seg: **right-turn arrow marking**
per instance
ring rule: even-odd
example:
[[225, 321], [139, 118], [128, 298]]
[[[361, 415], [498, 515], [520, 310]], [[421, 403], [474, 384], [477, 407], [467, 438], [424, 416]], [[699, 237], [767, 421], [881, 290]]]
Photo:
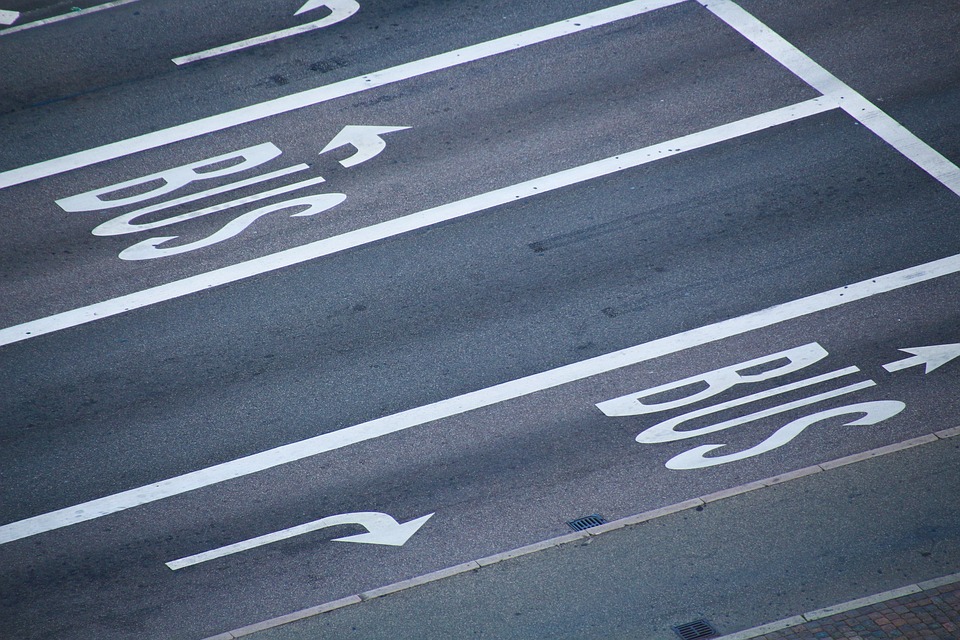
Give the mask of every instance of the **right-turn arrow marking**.
[[387, 514], [378, 512], [357, 512], [331, 516], [208, 551], [164, 563], [172, 570], [176, 570], [279, 541], [329, 527], [348, 524], [357, 524], [366, 528], [369, 532], [334, 539], [335, 541], [398, 546], [404, 545], [434, 514], [429, 514], [402, 524]]

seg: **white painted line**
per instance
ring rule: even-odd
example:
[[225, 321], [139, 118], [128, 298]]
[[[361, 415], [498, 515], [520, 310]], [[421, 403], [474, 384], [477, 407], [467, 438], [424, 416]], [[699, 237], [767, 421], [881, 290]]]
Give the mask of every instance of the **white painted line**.
[[138, 0], [116, 0], [111, 2], [53, 17], [30, 22], [7, 29], [0, 30], [0, 36], [9, 35], [18, 32], [82, 16], [112, 8], [140, 1]]
[[617, 6], [415, 61], [339, 82], [124, 140], [0, 173], [0, 189], [42, 178], [240, 125], [438, 71], [594, 28], [686, 1], [682, 0], [634, 0]]
[[340, 235], [123, 296], [10, 327], [0, 330], [0, 346], [6, 345], [176, 298], [286, 267], [489, 209], [493, 207], [652, 162], [688, 151], [729, 140], [836, 108], [836, 104], [824, 98], [817, 98], [669, 141], [545, 176]]
[[881, 294], [960, 272], [960, 254], [806, 297], [776, 306], [529, 376], [296, 442], [151, 484], [12, 523], [0, 527], [0, 545], [44, 532], [68, 526], [338, 449], [424, 424], [566, 384], [635, 364], [749, 332]]
[[210, 58], [307, 32], [326, 27], [341, 21], [353, 15], [361, 6], [354, 0], [329, 0], [325, 2], [313, 3], [309, 2], [299, 9], [295, 15], [322, 6], [328, 6], [331, 10], [330, 14], [319, 20], [225, 45], [220, 46], [189, 55], [173, 58], [172, 62], [178, 65], [182, 65]]
[[0, 25], [11, 25], [19, 19], [20, 15], [19, 11], [5, 10], [0, 10]]
[[835, 98], [841, 108], [957, 195], [960, 196], [960, 168], [917, 137], [851, 87], [833, 75], [782, 37], [731, 0], [697, 0], [706, 8], [809, 85], [826, 96]]

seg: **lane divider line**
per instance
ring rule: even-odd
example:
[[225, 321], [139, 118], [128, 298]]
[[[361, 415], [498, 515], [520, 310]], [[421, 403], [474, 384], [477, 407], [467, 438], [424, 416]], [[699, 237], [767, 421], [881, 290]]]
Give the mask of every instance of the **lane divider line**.
[[543, 26], [356, 77], [175, 126], [0, 173], [0, 189], [54, 175], [237, 126], [420, 76], [584, 31], [680, 3], [687, 0], [635, 0], [623, 4]]
[[[833, 469], [954, 437], [960, 436], [960, 426], [849, 456], [748, 483], [613, 521], [599, 526], [553, 538], [450, 567], [270, 619], [206, 638], [205, 640], [233, 640], [338, 609], [487, 567], [495, 564], [644, 523], [687, 510], [705, 506], [710, 503], [766, 488]], [[879, 602], [925, 590], [929, 590], [960, 581], [959, 573], [796, 616], [725, 636], [716, 640], [750, 640], [761, 635]]]
[[843, 110], [954, 193], [960, 197], [960, 168], [904, 127], [861, 94], [832, 74], [762, 22], [731, 0], [697, 0], [707, 9], [810, 86], [824, 95], [834, 97]]
[[0, 347], [9, 344], [191, 294], [357, 247], [483, 211], [498, 206], [653, 162], [689, 151], [716, 144], [837, 108], [836, 102], [826, 98], [816, 98], [678, 138], [516, 184], [328, 238], [129, 294], [13, 326], [0, 330]]

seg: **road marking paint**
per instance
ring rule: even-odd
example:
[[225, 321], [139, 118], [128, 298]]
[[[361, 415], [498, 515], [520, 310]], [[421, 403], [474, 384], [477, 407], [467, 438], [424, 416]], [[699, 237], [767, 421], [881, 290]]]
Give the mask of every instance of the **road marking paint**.
[[960, 168], [924, 142], [863, 96], [821, 66], [759, 20], [731, 0], [697, 0], [706, 8], [809, 85], [826, 96], [834, 97], [842, 109], [954, 193], [960, 197]]
[[429, 514], [402, 524], [388, 514], [377, 512], [356, 512], [330, 516], [207, 551], [164, 563], [172, 570], [177, 570], [283, 540], [313, 532], [325, 528], [348, 524], [356, 524], [365, 527], [369, 532], [332, 539], [334, 541], [393, 546], [403, 546], [434, 514]]
[[240, 189], [248, 187], [309, 169], [308, 164], [300, 164], [258, 176], [187, 195], [173, 200], [161, 202], [124, 214], [101, 224], [92, 230], [92, 234], [98, 236], [120, 235], [158, 228], [245, 203], [239, 200], [221, 205], [214, 205], [203, 210], [180, 215], [170, 218], [152, 222], [132, 224], [133, 220], [148, 214]]
[[379, 155], [386, 147], [386, 141], [381, 137], [388, 133], [409, 129], [407, 126], [367, 126], [347, 125], [319, 152], [321, 155], [329, 151], [345, 146], [350, 145], [354, 147], [356, 151], [353, 155], [340, 161], [341, 166], [348, 168], [352, 167], [367, 161]]
[[6, 328], [0, 330], [0, 346], [6, 345], [176, 298], [325, 256], [482, 211], [497, 206], [666, 158], [837, 108], [836, 102], [823, 98], [817, 98], [640, 149], [429, 209], [336, 236], [137, 292]]
[[945, 276], [960, 273], [960, 254], [948, 257], [802, 298], [748, 314], [514, 380], [285, 445], [140, 487], [15, 522], [0, 527], [0, 544], [6, 543], [107, 515], [300, 460], [421, 425], [506, 401], [756, 330]]
[[0, 25], [11, 25], [18, 20], [21, 14], [17, 11], [7, 10], [0, 10]]
[[0, 189], [54, 175], [266, 118], [409, 79], [584, 31], [680, 3], [687, 0], [635, 0], [620, 5], [418, 60], [350, 79], [164, 129], [0, 173]]
[[917, 366], [924, 365], [924, 374], [928, 374], [960, 356], [960, 343], [949, 344], [910, 348], [901, 348], [900, 351], [912, 354], [911, 357], [883, 365], [884, 369], [892, 373]]
[[319, 20], [225, 45], [216, 47], [196, 53], [171, 59], [178, 66], [252, 47], [329, 26], [342, 21], [351, 16], [359, 10], [360, 6], [355, 0], [327, 0], [319, 2], [309, 1], [300, 8], [294, 15], [299, 15], [305, 12], [324, 6], [331, 10], [330, 14]]
[[0, 30], [0, 36], [9, 35], [18, 32], [62, 21], [82, 16], [131, 3], [137, 2], [140, 0], [116, 0], [111, 2], [48, 18], [30, 22], [7, 29]]

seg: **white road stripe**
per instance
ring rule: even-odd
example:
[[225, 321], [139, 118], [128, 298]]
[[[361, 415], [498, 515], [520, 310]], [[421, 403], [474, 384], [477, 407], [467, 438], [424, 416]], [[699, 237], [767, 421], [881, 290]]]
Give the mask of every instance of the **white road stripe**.
[[809, 85], [826, 96], [834, 97], [841, 108], [953, 192], [960, 196], [960, 168], [924, 142], [848, 85], [836, 77], [741, 7], [730, 0], [697, 0], [706, 8]]
[[190, 294], [356, 247], [489, 209], [493, 207], [652, 162], [837, 108], [836, 102], [825, 98], [817, 98], [623, 154], [531, 180], [322, 240], [123, 296], [9, 327], [0, 330], [0, 346], [6, 345]]
[[423, 75], [576, 33], [686, 1], [682, 0], [635, 0], [623, 4], [558, 22], [350, 79], [139, 136], [0, 173], [0, 189], [50, 176], [229, 128]]
[[960, 254], [949, 257], [806, 297], [749, 314], [655, 340], [639, 345], [476, 391], [279, 447], [155, 483], [22, 520], [0, 527], [0, 545], [75, 524], [275, 467], [431, 422], [580, 380], [815, 313], [960, 272]]
[[18, 32], [70, 19], [139, 1], [140, 0], [115, 0], [115, 1], [79, 10], [53, 17], [30, 22], [6, 29], [0, 30], [0, 36], [9, 35]]

